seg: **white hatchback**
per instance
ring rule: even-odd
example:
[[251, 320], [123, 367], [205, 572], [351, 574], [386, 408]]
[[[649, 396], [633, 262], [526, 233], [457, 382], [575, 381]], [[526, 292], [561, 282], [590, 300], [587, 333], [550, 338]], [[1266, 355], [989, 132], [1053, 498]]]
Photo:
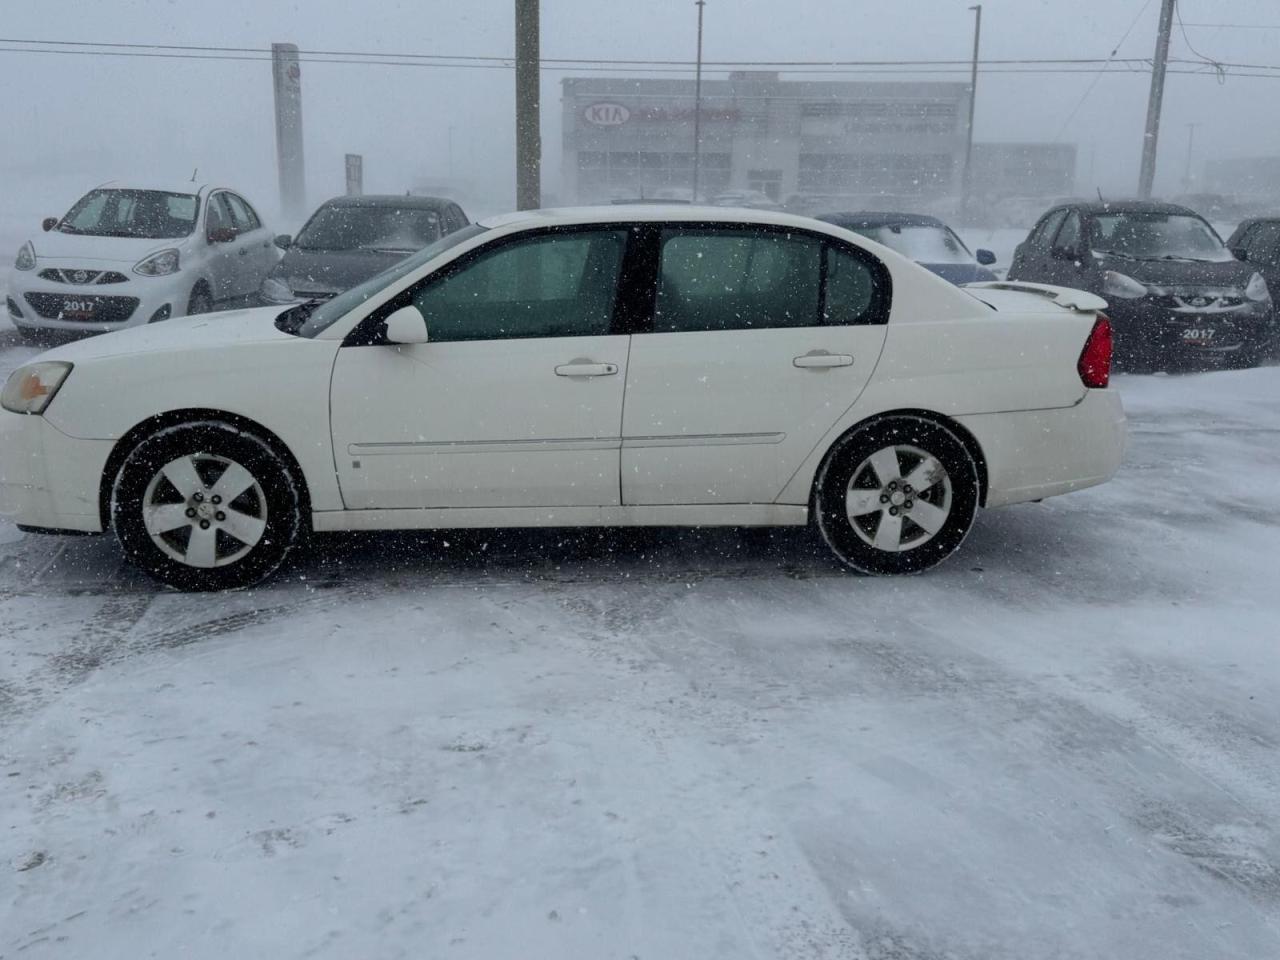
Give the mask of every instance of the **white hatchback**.
[[248, 302], [279, 258], [272, 234], [246, 199], [232, 190], [190, 183], [163, 188], [112, 183], [97, 187], [80, 199], [63, 217], [44, 220], [44, 234], [22, 244], [10, 276], [7, 309], [10, 320], [27, 340], [37, 339], [42, 332], [101, 333]]
[[771, 212], [648, 205], [516, 214], [468, 226], [331, 300], [147, 327], [58, 348], [12, 374], [0, 402], [0, 507], [27, 530], [101, 532], [111, 527], [132, 560], [165, 583], [191, 589], [243, 586], [267, 577], [309, 531], [468, 527], [814, 524], [841, 562], [862, 573], [913, 573], [941, 561], [961, 544], [979, 508], [1039, 499], [1103, 482], [1118, 470], [1125, 422], [1117, 393], [1109, 387], [1110, 334], [1100, 298], [1027, 283], [957, 288], [886, 248], [830, 224]]

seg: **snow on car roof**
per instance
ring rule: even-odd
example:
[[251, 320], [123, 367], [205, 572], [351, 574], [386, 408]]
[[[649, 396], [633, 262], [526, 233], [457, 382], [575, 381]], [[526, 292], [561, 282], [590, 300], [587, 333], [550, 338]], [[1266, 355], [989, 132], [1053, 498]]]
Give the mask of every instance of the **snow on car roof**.
[[797, 215], [752, 208], [741, 208], [674, 203], [666, 204], [645, 203], [541, 209], [509, 213], [483, 219], [479, 225], [492, 229], [525, 226], [543, 226], [638, 221], [708, 222], [771, 225], [827, 231], [835, 226]]

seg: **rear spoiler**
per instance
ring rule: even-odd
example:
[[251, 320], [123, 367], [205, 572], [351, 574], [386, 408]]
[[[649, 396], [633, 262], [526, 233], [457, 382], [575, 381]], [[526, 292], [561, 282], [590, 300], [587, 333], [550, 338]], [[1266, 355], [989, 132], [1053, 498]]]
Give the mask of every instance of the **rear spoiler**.
[[1107, 302], [1102, 298], [1084, 291], [1063, 287], [1030, 282], [1005, 280], [969, 283], [962, 286], [967, 290], [984, 289], [1003, 290], [1027, 293], [1049, 299], [1061, 307], [1078, 312], [1094, 312], [1102, 310], [1107, 306]]

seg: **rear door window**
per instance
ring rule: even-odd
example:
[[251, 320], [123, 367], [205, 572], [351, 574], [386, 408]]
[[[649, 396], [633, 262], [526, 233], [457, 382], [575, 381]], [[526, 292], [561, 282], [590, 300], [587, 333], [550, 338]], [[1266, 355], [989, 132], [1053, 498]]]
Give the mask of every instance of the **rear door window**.
[[726, 228], [669, 229], [663, 233], [653, 332], [717, 331], [819, 326], [822, 240], [807, 236]]
[[1067, 214], [1067, 209], [1054, 211], [1045, 217], [1034, 230], [1030, 240], [1037, 247], [1048, 247], [1050, 238], [1054, 236]]

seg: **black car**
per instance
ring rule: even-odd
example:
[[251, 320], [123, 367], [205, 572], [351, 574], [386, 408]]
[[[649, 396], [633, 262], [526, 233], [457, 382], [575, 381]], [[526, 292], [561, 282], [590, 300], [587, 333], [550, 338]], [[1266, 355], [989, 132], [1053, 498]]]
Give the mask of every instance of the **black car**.
[[1274, 300], [1280, 292], [1280, 216], [1247, 219], [1240, 223], [1227, 242], [1227, 247], [1236, 258], [1247, 263], [1259, 272], [1266, 282]]
[[820, 214], [817, 218], [860, 234], [913, 260], [954, 284], [996, 280], [998, 276], [986, 267], [996, 262], [996, 256], [989, 250], [979, 249], [975, 257], [955, 233], [942, 221], [930, 216], [902, 213], [870, 212]]
[[1274, 350], [1277, 336], [1275, 317], [1267, 285], [1256, 266], [1237, 260], [1208, 222], [1187, 207], [1149, 201], [1087, 202], [1059, 205], [1045, 214], [1015, 251], [1007, 279], [1039, 282], [1089, 291], [1106, 298], [1113, 329], [1117, 366], [1132, 370], [1231, 362], [1254, 364]]
[[444, 198], [404, 195], [370, 195], [336, 197], [319, 206], [295, 238], [285, 235], [277, 236], [275, 242], [286, 253], [261, 286], [260, 298], [267, 303], [285, 303], [303, 299], [327, 299], [375, 275], [409, 255], [470, 223], [458, 204]]

